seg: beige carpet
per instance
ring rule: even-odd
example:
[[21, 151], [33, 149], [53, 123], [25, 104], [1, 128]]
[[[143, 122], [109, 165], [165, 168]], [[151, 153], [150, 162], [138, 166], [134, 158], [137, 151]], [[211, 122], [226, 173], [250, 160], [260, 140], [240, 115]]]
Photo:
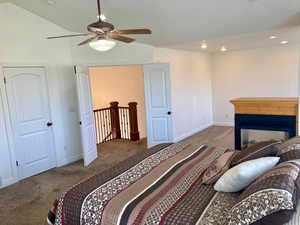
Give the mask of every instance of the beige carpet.
[[[6, 188], [0, 190], [0, 225], [41, 225], [45, 224], [45, 219], [52, 201], [64, 192], [63, 191], [87, 177], [100, 172], [141, 151], [147, 150], [145, 140], [138, 143], [133, 143], [126, 141], [111, 141], [100, 146], [99, 153], [100, 157], [88, 167], [83, 168], [83, 162], [79, 161], [67, 166], [53, 169], [38, 175], [31, 177]], [[233, 148], [233, 128], [229, 127], [218, 127], [214, 126], [207, 129], [190, 137], [184, 141], [191, 141], [193, 145], [206, 144], [210, 146], [216, 146]]]

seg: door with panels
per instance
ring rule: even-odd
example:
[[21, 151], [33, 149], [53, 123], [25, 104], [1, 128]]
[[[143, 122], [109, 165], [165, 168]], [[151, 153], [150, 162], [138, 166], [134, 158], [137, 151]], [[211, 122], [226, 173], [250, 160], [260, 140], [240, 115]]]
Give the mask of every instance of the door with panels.
[[3, 68], [3, 71], [5, 82], [5, 86], [13, 137], [14, 147], [18, 172], [18, 178], [23, 179], [50, 169], [56, 166], [56, 160], [54, 146], [54, 142], [52, 130], [52, 125], [49, 104], [49, 99], [45, 67], [19, 67], [13, 68], [11, 67]]
[[170, 79], [169, 64], [149, 64], [144, 66], [144, 71], [145, 93], [145, 99], [147, 114], [147, 135], [148, 147], [151, 147], [161, 143], [167, 143], [173, 141], [172, 119], [171, 102], [171, 90]]
[[89, 72], [88, 67], [84, 66], [75, 66], [76, 81], [77, 87], [77, 91], [79, 107], [80, 122], [80, 126], [82, 143], [83, 154], [84, 164], [86, 166], [90, 165], [94, 160], [98, 158], [95, 124], [93, 109], [92, 100]]

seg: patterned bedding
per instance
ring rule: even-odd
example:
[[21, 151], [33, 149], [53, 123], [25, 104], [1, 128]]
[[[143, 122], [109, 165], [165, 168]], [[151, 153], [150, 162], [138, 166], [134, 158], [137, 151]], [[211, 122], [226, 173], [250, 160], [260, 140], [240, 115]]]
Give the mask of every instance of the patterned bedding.
[[221, 219], [215, 217], [217, 208], [212, 214], [208, 206], [213, 206], [220, 205], [223, 209], [219, 208], [219, 214], [225, 213], [224, 208], [231, 207], [234, 202], [234, 195], [226, 197], [232, 201], [224, 201], [220, 200], [225, 196], [218, 197], [212, 186], [202, 184], [201, 177], [206, 168], [218, 157], [227, 150], [224, 148], [215, 148], [204, 146], [197, 147], [187, 143], [177, 143], [161, 149], [151, 150], [130, 159], [124, 162], [108, 171], [99, 174], [84, 181], [68, 190], [59, 200], [56, 216], [55, 225], [125, 225], [129, 224], [136, 225], [146, 224], [195, 225], [221, 224]]
[[[224, 153], [228, 149], [216, 148], [204, 146], [194, 146], [189, 143], [170, 144], [162, 145], [137, 155], [104, 172], [90, 178], [76, 185], [69, 190], [60, 198], [56, 212], [55, 225], [62, 225], [224, 225], [228, 224], [228, 213], [238, 201], [240, 193], [225, 193], [215, 192], [212, 185], [204, 185], [201, 178], [203, 173], [214, 160]], [[291, 221], [287, 225], [299, 225], [300, 211], [300, 200], [298, 208]]]

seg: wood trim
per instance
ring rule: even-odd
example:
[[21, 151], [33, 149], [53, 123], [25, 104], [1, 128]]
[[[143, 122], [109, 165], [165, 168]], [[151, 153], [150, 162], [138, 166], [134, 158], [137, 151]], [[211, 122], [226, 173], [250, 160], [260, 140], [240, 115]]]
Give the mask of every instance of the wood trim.
[[230, 101], [235, 107], [235, 114], [246, 114], [267, 115], [281, 115], [294, 116], [298, 116], [298, 98], [237, 98], [239, 99], [234, 99]]

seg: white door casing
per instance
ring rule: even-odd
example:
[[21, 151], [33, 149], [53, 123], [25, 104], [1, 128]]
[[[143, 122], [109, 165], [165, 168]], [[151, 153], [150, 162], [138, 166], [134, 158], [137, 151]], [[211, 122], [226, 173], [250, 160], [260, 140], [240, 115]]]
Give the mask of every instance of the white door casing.
[[151, 147], [161, 143], [173, 142], [172, 118], [171, 103], [171, 88], [170, 79], [169, 64], [149, 64], [144, 66], [144, 71], [145, 93], [145, 99], [147, 115], [147, 137], [148, 147]]
[[75, 66], [76, 79], [77, 87], [77, 91], [79, 107], [80, 120], [80, 124], [82, 143], [84, 161], [84, 165], [87, 166], [92, 162], [98, 157], [96, 139], [95, 123], [94, 118], [92, 100], [89, 73], [88, 68], [83, 66]]
[[17, 162], [18, 178], [21, 179], [43, 172], [56, 166], [56, 160], [53, 135], [52, 130], [51, 114], [50, 112], [48, 90], [46, 76], [46, 70], [42, 67], [15, 67], [2, 68], [6, 82], [6, 92], [8, 103], [9, 113], [12, 130], [15, 155]]

